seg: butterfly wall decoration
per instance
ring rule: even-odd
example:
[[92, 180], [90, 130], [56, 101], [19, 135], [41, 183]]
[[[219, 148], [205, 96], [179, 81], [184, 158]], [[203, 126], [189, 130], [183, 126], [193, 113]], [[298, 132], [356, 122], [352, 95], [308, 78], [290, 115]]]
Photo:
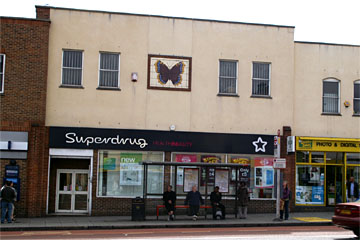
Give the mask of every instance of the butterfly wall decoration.
[[191, 58], [189, 57], [163, 56], [165, 55], [149, 55], [148, 64], [148, 88], [151, 89], [172, 90], [187, 91], [191, 91]]
[[182, 75], [184, 72], [185, 65], [182, 61], [175, 64], [170, 70], [161, 60], [157, 60], [154, 65], [155, 65], [155, 70], [158, 74], [157, 78], [160, 84], [165, 85], [170, 80], [174, 86], [178, 86], [182, 81]]

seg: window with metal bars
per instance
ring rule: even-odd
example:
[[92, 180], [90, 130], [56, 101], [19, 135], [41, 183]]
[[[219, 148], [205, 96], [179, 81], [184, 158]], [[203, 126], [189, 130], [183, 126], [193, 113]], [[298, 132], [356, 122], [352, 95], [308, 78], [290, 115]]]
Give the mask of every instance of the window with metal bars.
[[339, 81], [335, 79], [328, 79], [323, 81], [323, 113], [331, 113], [338, 114], [339, 112], [339, 105], [340, 107], [339, 100]]
[[119, 63], [120, 55], [117, 53], [100, 53], [100, 59], [99, 80], [99, 87], [119, 88]]
[[237, 93], [237, 62], [235, 61], [228, 61], [220, 60], [219, 75], [219, 93], [222, 94], [236, 95]]
[[4, 83], [5, 67], [5, 54], [0, 54], [0, 93], [3, 93], [4, 91]]
[[82, 51], [72, 50], [64, 50], [63, 52], [63, 56], [62, 77], [62, 85], [73, 86], [81, 86], [82, 84], [82, 71], [83, 57], [83, 53]]
[[360, 115], [360, 80], [358, 80], [354, 82], [354, 95], [353, 106], [353, 110], [355, 115]]
[[255, 96], [270, 96], [270, 65], [269, 63], [265, 63], [253, 62], [252, 86], [252, 95]]

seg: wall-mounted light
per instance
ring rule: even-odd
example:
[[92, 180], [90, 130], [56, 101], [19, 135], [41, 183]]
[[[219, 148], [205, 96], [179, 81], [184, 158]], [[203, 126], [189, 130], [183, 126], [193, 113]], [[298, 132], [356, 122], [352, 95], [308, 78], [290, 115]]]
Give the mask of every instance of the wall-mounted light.
[[347, 109], [350, 105], [350, 102], [349, 101], [345, 101], [344, 104], [344, 105]]
[[175, 131], [176, 127], [176, 126], [172, 124], [172, 126], [171, 124], [169, 128], [170, 130], [171, 131]]
[[131, 79], [134, 83], [135, 82], [138, 80], [138, 73], [137, 72], [133, 72], [131, 75]]

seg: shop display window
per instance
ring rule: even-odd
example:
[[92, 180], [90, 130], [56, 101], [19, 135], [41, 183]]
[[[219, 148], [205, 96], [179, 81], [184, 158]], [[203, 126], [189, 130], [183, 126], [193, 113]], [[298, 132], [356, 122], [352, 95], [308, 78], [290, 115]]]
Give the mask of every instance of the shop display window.
[[347, 160], [347, 164], [355, 164], [360, 166], [360, 153], [346, 153]]
[[311, 152], [311, 162], [314, 163], [324, 163], [324, 152]]
[[[198, 153], [189, 154], [183, 153], [172, 153], [172, 162], [197, 162], [220, 163], [235, 163], [241, 165], [236, 175], [236, 169], [229, 169], [229, 177], [227, 191], [223, 192], [223, 196], [236, 194], [236, 176], [238, 176], [238, 185], [242, 182], [246, 183], [249, 189], [250, 197], [254, 199], [274, 199], [274, 186], [275, 172], [273, 166], [273, 156], [243, 155], [210, 154]], [[209, 168], [208, 174], [207, 190], [209, 195], [212, 192], [215, 186], [215, 182], [216, 172], [225, 171], [221, 168]], [[177, 186], [176, 190], [178, 194], [184, 194], [183, 190], [184, 174], [183, 169], [188, 167], [177, 167]], [[200, 171], [199, 190], [203, 195], [205, 193], [206, 175], [206, 169], [199, 167]]]
[[297, 151], [296, 154], [296, 162], [301, 163], [309, 163], [310, 160], [308, 159], [310, 159], [309, 156], [310, 155], [309, 152], [307, 152]]
[[324, 177], [325, 179], [324, 170], [324, 166], [317, 166], [305, 165], [303, 166], [296, 166], [296, 204], [305, 205], [307, 204], [312, 205], [324, 205]]
[[[98, 178], [98, 196], [125, 197], [134, 197], [143, 195], [143, 168], [142, 161], [160, 162], [164, 162], [164, 154], [161, 152], [142, 152], [120, 151], [109, 151], [101, 150], [99, 153]], [[164, 166], [148, 166], [147, 192], [155, 194], [162, 194], [163, 192]]]
[[344, 154], [341, 152], [327, 152], [326, 155], [326, 164], [343, 164], [344, 162]]

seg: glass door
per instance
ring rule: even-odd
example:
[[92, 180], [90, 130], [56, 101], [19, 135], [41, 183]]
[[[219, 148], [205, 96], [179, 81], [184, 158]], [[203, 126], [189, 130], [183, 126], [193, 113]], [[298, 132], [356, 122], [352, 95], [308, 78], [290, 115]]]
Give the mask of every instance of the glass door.
[[57, 182], [56, 205], [56, 212], [61, 213], [88, 213], [88, 170], [72, 170], [58, 169], [57, 172]]
[[326, 178], [327, 198], [327, 205], [330, 206], [334, 206], [338, 203], [342, 203], [343, 201], [343, 171], [343, 167], [339, 166], [329, 166], [328, 164], [326, 171]]

